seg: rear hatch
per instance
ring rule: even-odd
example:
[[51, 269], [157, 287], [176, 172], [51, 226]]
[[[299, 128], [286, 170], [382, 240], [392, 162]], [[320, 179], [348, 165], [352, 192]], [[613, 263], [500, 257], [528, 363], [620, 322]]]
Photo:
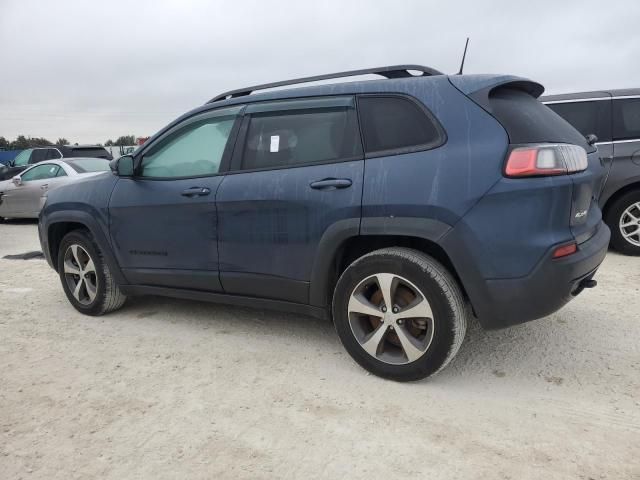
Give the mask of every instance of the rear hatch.
[[101, 158], [111, 160], [112, 158], [111, 154], [104, 148], [99, 146], [80, 146], [74, 147], [70, 147], [73, 157], [84, 157]]
[[544, 88], [537, 83], [515, 77], [498, 77], [499, 82], [487, 85], [475, 90], [463, 77], [450, 77], [452, 83], [499, 121], [509, 135], [510, 149], [531, 145], [544, 144], [562, 144], [577, 145], [586, 151], [588, 164], [585, 170], [567, 173], [573, 184], [572, 205], [567, 210], [567, 220], [577, 244], [583, 243], [594, 235], [601, 221], [601, 212], [598, 205], [598, 197], [601, 191], [606, 172], [595, 146], [589, 145], [584, 137], [568, 122], [537, 100]]

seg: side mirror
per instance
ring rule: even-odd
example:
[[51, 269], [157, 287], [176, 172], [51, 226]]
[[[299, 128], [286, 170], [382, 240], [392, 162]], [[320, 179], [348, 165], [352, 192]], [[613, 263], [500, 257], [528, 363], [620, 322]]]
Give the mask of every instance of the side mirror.
[[130, 155], [125, 155], [113, 160], [109, 164], [111, 169], [114, 174], [120, 176], [125, 177], [129, 177], [133, 176], [134, 172], [134, 158]]
[[21, 178], [19, 175], [12, 177], [12, 181], [15, 186], [21, 186], [23, 183]]
[[590, 146], [595, 144], [598, 140], [598, 137], [594, 134], [587, 134], [586, 137], [587, 142]]

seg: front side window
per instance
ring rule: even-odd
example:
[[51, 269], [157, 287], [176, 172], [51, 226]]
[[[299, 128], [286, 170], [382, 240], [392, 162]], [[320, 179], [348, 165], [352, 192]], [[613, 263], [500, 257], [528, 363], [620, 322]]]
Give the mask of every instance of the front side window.
[[52, 178], [56, 176], [60, 168], [58, 165], [50, 164], [42, 164], [44, 165], [39, 165], [32, 168], [22, 174], [21, 178], [23, 182]]
[[157, 142], [144, 154], [142, 162], [141, 176], [149, 178], [175, 178], [214, 175], [219, 172], [221, 161], [233, 126], [240, 108], [234, 108], [218, 112], [213, 116], [193, 120]]
[[407, 151], [433, 148], [440, 145], [444, 142], [444, 134], [441, 128], [419, 105], [407, 98], [395, 96], [363, 96], [358, 99], [358, 106], [366, 153], [393, 151]]
[[19, 167], [26, 166], [29, 162], [33, 149], [26, 149], [28, 150], [24, 150], [17, 155], [14, 159], [13, 165], [17, 167]]
[[617, 99], [613, 101], [613, 124], [614, 140], [636, 139], [640, 139], [640, 98], [635, 98], [631, 99]]
[[358, 158], [362, 156], [362, 148], [359, 136], [356, 113], [353, 107], [338, 106], [334, 107], [270, 112], [255, 114], [251, 116], [243, 153], [242, 168], [246, 170], [283, 167], [322, 162], [332, 162]]
[[546, 105], [566, 120], [584, 136], [594, 134], [598, 137], [598, 141], [604, 142], [611, 141], [611, 100], [601, 100], [597, 101], [589, 101], [558, 103]]

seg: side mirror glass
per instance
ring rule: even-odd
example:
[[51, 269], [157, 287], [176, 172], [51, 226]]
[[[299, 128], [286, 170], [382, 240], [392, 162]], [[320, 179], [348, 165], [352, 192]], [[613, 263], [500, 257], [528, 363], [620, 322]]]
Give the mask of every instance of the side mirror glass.
[[22, 180], [20, 176], [15, 176], [12, 178], [12, 182], [13, 182], [15, 186], [21, 186], [22, 184]]
[[133, 176], [134, 172], [134, 158], [130, 155], [125, 155], [110, 161], [110, 167], [113, 173], [119, 176], [128, 177]]

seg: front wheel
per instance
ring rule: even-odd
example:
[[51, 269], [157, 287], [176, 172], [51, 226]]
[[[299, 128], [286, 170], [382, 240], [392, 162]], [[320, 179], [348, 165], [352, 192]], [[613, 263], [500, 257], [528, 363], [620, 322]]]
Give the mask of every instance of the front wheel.
[[466, 331], [468, 313], [468, 306], [458, 284], [444, 266], [424, 253], [406, 248], [387, 248], [372, 252], [358, 259], [347, 268], [341, 276], [336, 286], [333, 303], [333, 316], [336, 329], [343, 345], [356, 362], [372, 373], [382, 377], [400, 381], [416, 380], [435, 374], [448, 364], [460, 348]]
[[58, 253], [58, 271], [65, 294], [72, 305], [80, 312], [89, 315], [101, 315], [120, 308], [124, 303], [126, 298], [120, 291], [112, 276], [99, 248], [88, 231], [81, 230], [69, 232], [62, 240]]
[[635, 190], [627, 193], [616, 199], [607, 212], [605, 220], [611, 231], [611, 244], [613, 248], [623, 254], [640, 256], [640, 191]]

